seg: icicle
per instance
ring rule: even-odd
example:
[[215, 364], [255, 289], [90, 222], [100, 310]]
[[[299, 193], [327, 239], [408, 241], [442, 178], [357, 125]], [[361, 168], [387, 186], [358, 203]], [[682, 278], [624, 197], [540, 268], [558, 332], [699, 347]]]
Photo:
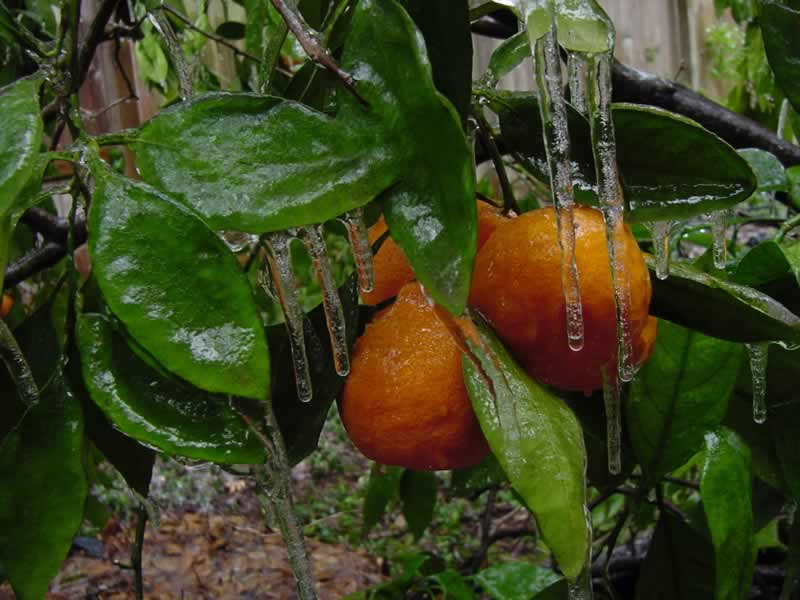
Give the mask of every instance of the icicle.
[[755, 343], [745, 344], [749, 355], [753, 401], [753, 418], [755, 422], [760, 424], [765, 422], [767, 417], [766, 392], [766, 375], [768, 351], [768, 343]]
[[670, 233], [673, 223], [670, 221], [656, 221], [643, 224], [650, 230], [653, 240], [653, 247], [656, 260], [656, 274], [658, 279], [665, 280], [669, 274], [670, 252]]
[[539, 38], [535, 38], [535, 32], [529, 28], [530, 42], [535, 48], [536, 79], [540, 95], [540, 108], [557, 224], [562, 266], [562, 283], [566, 307], [566, 328], [569, 347], [577, 352], [583, 348], [584, 327], [578, 275], [575, 253], [575, 233], [573, 219], [574, 199], [565, 103], [562, 89], [560, 56], [556, 38], [555, 22], [551, 21], [549, 30]]
[[591, 79], [587, 79], [590, 72], [590, 62], [583, 53], [573, 52], [569, 53], [568, 68], [568, 78], [571, 104], [583, 115], [588, 115], [587, 96], [587, 84], [591, 85]]
[[712, 234], [712, 245], [714, 266], [719, 269], [725, 268], [727, 261], [726, 221], [728, 216], [728, 210], [721, 210], [710, 214]]
[[17, 388], [17, 394], [21, 400], [29, 409], [39, 402], [39, 389], [34, 379], [32, 371], [14, 336], [6, 324], [4, 320], [0, 319], [0, 370], [5, 365], [11, 377]]
[[568, 600], [592, 600], [593, 595], [591, 571], [591, 567], [589, 564], [576, 579], [568, 580]]
[[358, 208], [346, 214], [340, 219], [346, 229], [353, 254], [358, 276], [359, 286], [362, 292], [372, 292], [374, 284], [373, 256], [367, 233], [367, 228], [364, 217], [363, 209]]
[[603, 383], [603, 392], [606, 420], [607, 457], [609, 473], [615, 475], [621, 473], [621, 394], [622, 390], [620, 381], [616, 374], [609, 372], [610, 367], [604, 367], [602, 371]]
[[343, 310], [335, 280], [332, 271], [320, 225], [312, 225], [303, 229], [303, 238], [312, 261], [312, 266], [322, 291], [323, 306], [330, 338], [335, 369], [339, 375], [346, 376], [350, 370], [350, 365]]
[[[312, 397], [312, 390], [305, 345], [303, 321], [304, 315], [296, 294], [296, 284], [291, 263], [290, 244], [295, 234], [294, 230], [289, 232], [276, 232], [267, 234], [266, 241], [271, 278], [271, 290], [277, 298], [284, 314], [285, 323], [288, 333], [298, 396], [302, 402], [309, 402]], [[266, 290], [270, 284], [266, 281], [261, 281]]]
[[781, 105], [776, 132], [776, 133], [779, 138], [783, 138], [790, 107], [788, 99], [784, 98]]
[[584, 69], [585, 85], [588, 92], [587, 99], [599, 199], [605, 222], [607, 247], [614, 295], [618, 344], [618, 374], [621, 381], [632, 381], [636, 371], [633, 349], [631, 325], [631, 288], [629, 272], [625, 267], [625, 243], [626, 239], [623, 220], [624, 202], [618, 174], [615, 134], [611, 111], [611, 70], [613, 58], [610, 52], [583, 58], [590, 68]]
[[176, 34], [163, 9], [150, 13], [150, 21], [162, 37], [166, 45], [168, 54], [178, 77], [179, 87], [178, 91], [181, 100], [187, 100], [193, 96], [193, 87], [191, 71], [182, 50], [180, 42]]
[[238, 254], [250, 249], [258, 243], [259, 236], [236, 231], [224, 231], [221, 236], [231, 252], [235, 254]]

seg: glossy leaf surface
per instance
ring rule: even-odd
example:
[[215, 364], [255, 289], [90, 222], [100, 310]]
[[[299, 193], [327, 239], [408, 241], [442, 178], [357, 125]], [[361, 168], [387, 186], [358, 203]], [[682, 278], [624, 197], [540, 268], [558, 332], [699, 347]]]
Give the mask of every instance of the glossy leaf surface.
[[112, 172], [95, 160], [91, 167], [96, 180], [96, 189], [89, 214], [89, 246], [94, 276], [110, 309], [123, 323], [128, 333], [161, 365], [201, 389], [264, 400], [269, 394], [270, 371], [267, 344], [250, 287], [235, 258], [225, 245], [194, 212], [147, 185]]
[[18, 600], [39, 600], [45, 597], [50, 581], [58, 572], [81, 522], [88, 487], [84, 464], [85, 445], [83, 418], [79, 401], [60, 377], [50, 385], [37, 406], [25, 414], [8, 414], [6, 402], [0, 403], [0, 418], [19, 424], [0, 444], [0, 538], [0, 568], [14, 589]]
[[[774, 299], [755, 289], [734, 283], [704, 272], [691, 264], [673, 261], [670, 267], [670, 274], [666, 281], [651, 277], [653, 288], [653, 298], [650, 309], [652, 314], [707, 334], [732, 341], [747, 342], [785, 340], [791, 342], [800, 342], [800, 318]], [[646, 261], [651, 272], [655, 272], [655, 260], [648, 255]]]
[[774, 281], [790, 277], [800, 286], [800, 243], [796, 242], [792, 244], [782, 244], [769, 240], [754, 247], [742, 257], [731, 277], [734, 282], [753, 287], [759, 287]]
[[22, 79], [7, 87], [0, 97], [0, 112], [3, 116], [4, 125], [0, 130], [0, 217], [5, 216], [11, 209], [19, 193], [27, 181], [36, 163], [42, 138], [43, 124], [40, 115], [38, 95], [41, 81], [37, 79]]
[[788, 184], [785, 170], [779, 159], [774, 155], [769, 152], [756, 148], [744, 148], [736, 151], [745, 159], [755, 175], [757, 180], [757, 191], [764, 192], [771, 192], [783, 190], [787, 190]]
[[800, 28], [800, 10], [787, 6], [776, 0], [761, 0], [760, 7], [759, 23], [761, 27], [765, 50], [776, 81], [791, 103], [795, 110], [800, 111], [800, 37], [796, 34]]
[[263, 460], [263, 448], [231, 406], [227, 398], [206, 393], [177, 380], [167, 379], [143, 361], [130, 349], [122, 336], [115, 331], [111, 321], [102, 315], [87, 314], [81, 316], [79, 322], [79, 342], [84, 380], [92, 400], [119, 429], [129, 436], [169, 454], [222, 463], [256, 463]]
[[390, 502], [398, 496], [400, 481], [404, 471], [401, 467], [383, 466], [374, 463], [371, 469], [363, 505], [362, 514], [363, 521], [362, 528], [362, 535], [366, 536], [382, 519]]
[[438, 485], [438, 481], [435, 474], [430, 472], [406, 470], [401, 478], [399, 490], [403, 514], [410, 530], [415, 539], [419, 539], [430, 524], [433, 518]]
[[726, 415], [728, 400], [734, 390], [743, 353], [741, 345], [709, 337], [666, 321], [661, 321], [653, 354], [642, 368], [631, 385], [626, 414], [629, 435], [636, 455], [650, 483], [655, 483], [665, 474], [680, 466], [702, 448], [705, 433], [717, 427]]
[[[554, 554], [562, 571], [569, 577], [576, 577], [583, 568], [590, 535], [584, 511], [585, 497], [584, 467], [586, 459], [581, 428], [575, 416], [563, 402], [528, 377], [516, 364], [496, 337], [485, 328], [480, 328], [480, 341], [471, 343], [471, 348], [480, 360], [480, 369], [465, 357], [463, 363], [467, 389], [480, 424], [490, 446], [514, 487], [534, 514], [543, 539]], [[559, 481], [557, 486], [543, 486], [544, 481]], [[490, 379], [490, 384], [484, 378], [484, 374]]]
[[532, 599], [547, 588], [564, 578], [551, 570], [528, 562], [505, 562], [479, 571], [475, 576], [477, 582], [488, 596], [494, 600], [515, 600], [523, 598]]
[[742, 600], [750, 597], [750, 589], [755, 556], [753, 517], [751, 501], [752, 477], [750, 450], [734, 432], [723, 427], [705, 434], [705, 458], [701, 473], [700, 490], [704, 509], [714, 548], [716, 569], [715, 599], [720, 600]]
[[[635, 222], [683, 219], [732, 206], [750, 196], [756, 188], [755, 176], [745, 160], [728, 144], [690, 119], [655, 107], [630, 104], [614, 104], [612, 112], [616, 132], [617, 154], [623, 189], [628, 207], [625, 220]], [[533, 93], [488, 93], [491, 108], [498, 113], [503, 140], [509, 150], [520, 152], [529, 159], [529, 165], [538, 177], [546, 179], [546, 167], [538, 102]], [[591, 137], [588, 123], [573, 107], [568, 107], [568, 120], [578, 199], [585, 202], [593, 195], [595, 172], [591, 151]], [[694, 160], [695, 156], [704, 156], [704, 161]]]

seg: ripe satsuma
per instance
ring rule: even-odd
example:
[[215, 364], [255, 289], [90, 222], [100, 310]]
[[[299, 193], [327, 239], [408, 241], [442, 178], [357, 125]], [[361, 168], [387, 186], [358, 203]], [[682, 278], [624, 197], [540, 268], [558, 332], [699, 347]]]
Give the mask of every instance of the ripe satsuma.
[[393, 305], [379, 313], [356, 343], [351, 362], [351, 372], [346, 381], [339, 402], [342, 421], [351, 439], [364, 455], [382, 464], [397, 465], [418, 470], [436, 470], [461, 468], [477, 464], [489, 451], [468, 397], [463, 377], [461, 351], [425, 296], [420, 285], [414, 281], [402, 287]]
[[[576, 353], [567, 344], [565, 308], [561, 275], [561, 253], [557, 237], [555, 213], [552, 208], [535, 209], [499, 226], [478, 253], [469, 303], [483, 314], [529, 373], [537, 380], [563, 389], [589, 392], [602, 386], [601, 367], [616, 364], [617, 340], [614, 297], [602, 214], [595, 209], [579, 206], [574, 211], [576, 254], [584, 322], [584, 348]], [[622, 264], [630, 279], [632, 304], [630, 318], [635, 360], [639, 365], [649, 357], [655, 338], [656, 320], [648, 315], [651, 293], [650, 277], [642, 254], [634, 237], [626, 225]]]
[[2, 302], [0, 305], [0, 318], [5, 318], [11, 311], [13, 307], [14, 301], [12, 296], [8, 294], [3, 294], [2, 298]]

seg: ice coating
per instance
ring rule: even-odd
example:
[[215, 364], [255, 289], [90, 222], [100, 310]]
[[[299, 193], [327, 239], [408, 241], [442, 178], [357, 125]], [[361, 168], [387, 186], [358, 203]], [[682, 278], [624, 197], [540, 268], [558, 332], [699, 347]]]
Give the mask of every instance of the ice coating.
[[766, 375], [768, 351], [768, 342], [745, 344], [748, 352], [751, 374], [751, 378], [753, 405], [753, 418], [756, 423], [761, 424], [765, 422], [767, 417], [766, 392]]
[[609, 473], [615, 475], [621, 473], [621, 382], [607, 366], [603, 371], [603, 394], [606, 418], [607, 459]]
[[539, 38], [534, 38], [535, 32], [529, 29], [530, 43], [534, 50], [536, 78], [541, 100], [539, 104], [544, 133], [544, 138], [557, 223], [559, 243], [561, 250], [562, 280], [566, 309], [566, 328], [569, 347], [577, 352], [583, 348], [584, 328], [578, 273], [575, 254], [575, 232], [573, 218], [574, 197], [572, 182], [572, 168], [570, 160], [570, 148], [565, 105], [562, 88], [561, 62], [556, 37], [555, 23], [551, 22], [550, 29]]
[[193, 94], [193, 87], [191, 71], [182, 50], [180, 43], [172, 26], [163, 10], [157, 10], [150, 15], [150, 21], [162, 37], [165, 43], [170, 60], [175, 68], [178, 79], [178, 90], [181, 100], [187, 100], [191, 98]]
[[653, 248], [656, 261], [656, 275], [658, 279], [665, 280], [669, 275], [670, 251], [670, 233], [673, 223], [670, 221], [657, 221], [644, 224], [651, 233], [653, 240]]
[[302, 235], [303, 239], [312, 261], [312, 268], [322, 290], [322, 302], [331, 343], [334, 365], [337, 373], [342, 376], [346, 376], [350, 370], [350, 365], [347, 341], [345, 320], [341, 301], [328, 256], [321, 225], [313, 225], [305, 228]]
[[374, 285], [373, 253], [368, 238], [368, 232], [362, 208], [357, 208], [343, 216], [341, 220], [345, 227], [353, 254], [358, 277], [360, 290], [364, 292], [372, 292]]
[[271, 280], [262, 279], [262, 286], [276, 297], [282, 309], [288, 334], [298, 396], [302, 402], [309, 402], [312, 397], [312, 389], [306, 352], [303, 325], [304, 315], [296, 293], [296, 283], [292, 269], [290, 249], [291, 242], [296, 233], [295, 231], [268, 233], [264, 240], [268, 250], [268, 261]]
[[633, 347], [631, 321], [631, 309], [632, 305], [630, 275], [625, 267], [625, 233], [623, 217], [624, 201], [617, 167], [615, 134], [611, 111], [612, 89], [611, 74], [613, 57], [610, 52], [582, 57], [589, 66], [585, 71], [585, 86], [587, 90], [587, 107], [591, 130], [592, 145], [597, 181], [597, 188], [606, 229], [606, 237], [614, 295], [618, 351], [618, 374], [621, 381], [632, 381], [636, 371]]
[[589, 74], [589, 62], [592, 58], [578, 52], [570, 52], [568, 62], [568, 78], [571, 104], [583, 115], [588, 115], [587, 100], [587, 84], [592, 85], [591, 79], [587, 79]]
[[727, 261], [727, 251], [726, 222], [728, 214], [727, 209], [710, 213], [712, 236], [712, 245], [714, 266], [719, 269], [725, 268]]

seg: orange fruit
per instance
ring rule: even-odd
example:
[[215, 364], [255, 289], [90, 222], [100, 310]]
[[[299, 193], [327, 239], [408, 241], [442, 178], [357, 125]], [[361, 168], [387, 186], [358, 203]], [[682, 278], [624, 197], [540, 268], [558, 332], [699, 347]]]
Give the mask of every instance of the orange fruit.
[[9, 314], [12, 309], [14, 302], [13, 297], [9, 294], [3, 294], [2, 299], [2, 303], [0, 306], [0, 318], [5, 318]]
[[[403, 285], [416, 279], [415, 275], [405, 255], [402, 250], [391, 237], [387, 237], [376, 254], [373, 258], [374, 284], [372, 291], [368, 292], [362, 292], [362, 299], [366, 305], [376, 305], [395, 296]], [[478, 249], [482, 246], [499, 224], [509, 219], [502, 214], [501, 209], [487, 203], [478, 201]], [[385, 220], [382, 215], [379, 220], [369, 229], [368, 236], [371, 245], [388, 230]]]
[[[584, 348], [577, 352], [568, 348], [566, 332], [566, 312], [561, 279], [561, 253], [557, 237], [555, 214], [552, 208], [534, 210], [499, 225], [477, 255], [469, 303], [483, 314], [529, 373], [537, 380], [564, 389], [590, 392], [602, 386], [601, 367], [616, 362], [617, 342], [614, 299], [603, 217], [599, 211], [578, 205], [574, 212], [577, 262], [584, 320]], [[630, 277], [632, 302], [630, 317], [635, 360], [639, 365], [648, 357], [655, 339], [656, 320], [648, 316], [651, 293], [650, 277], [641, 252], [629, 228], [625, 226], [624, 256], [622, 262]]]
[[341, 418], [350, 438], [365, 456], [382, 464], [395, 465], [417, 470], [437, 470], [461, 468], [477, 464], [489, 451], [467, 394], [462, 371], [462, 354], [447, 327], [437, 316], [418, 283], [409, 283], [402, 287], [395, 302], [376, 316], [356, 343], [351, 359], [351, 371], [345, 383], [339, 402]]

